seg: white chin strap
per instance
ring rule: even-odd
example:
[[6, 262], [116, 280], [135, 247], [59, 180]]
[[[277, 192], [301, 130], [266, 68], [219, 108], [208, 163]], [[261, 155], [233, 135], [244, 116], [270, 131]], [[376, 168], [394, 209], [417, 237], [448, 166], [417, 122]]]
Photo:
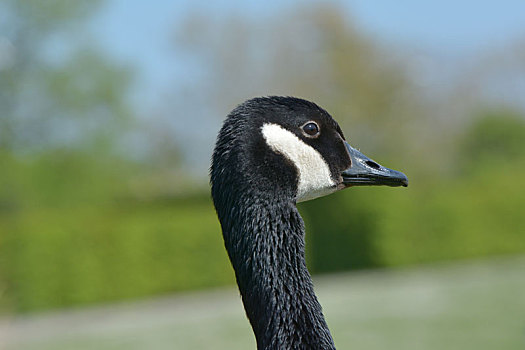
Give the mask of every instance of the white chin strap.
[[305, 143], [294, 134], [279, 125], [271, 123], [265, 123], [262, 128], [262, 133], [265, 140], [269, 147], [274, 151], [283, 155], [287, 158], [294, 164], [298, 171], [299, 177], [297, 192], [297, 202], [305, 201], [329, 194], [336, 191], [336, 185], [331, 176], [330, 170], [326, 162], [319, 152], [312, 147]]

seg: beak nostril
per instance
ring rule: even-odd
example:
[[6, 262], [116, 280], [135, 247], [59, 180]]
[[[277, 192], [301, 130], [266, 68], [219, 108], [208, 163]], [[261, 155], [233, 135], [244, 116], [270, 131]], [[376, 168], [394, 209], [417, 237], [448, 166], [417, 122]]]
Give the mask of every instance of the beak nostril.
[[370, 167], [378, 170], [380, 169], [380, 165], [370, 160], [367, 160], [365, 163]]

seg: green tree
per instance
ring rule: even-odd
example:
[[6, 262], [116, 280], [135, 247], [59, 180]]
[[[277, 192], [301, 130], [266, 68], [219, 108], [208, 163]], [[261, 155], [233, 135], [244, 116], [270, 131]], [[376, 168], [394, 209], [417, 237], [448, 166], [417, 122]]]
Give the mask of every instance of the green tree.
[[176, 49], [191, 58], [197, 68], [186, 73], [192, 75], [191, 84], [185, 85], [185, 91], [190, 90], [190, 94], [176, 91], [181, 105], [187, 104], [189, 94], [197, 100], [191, 105], [200, 106], [204, 113], [213, 114], [222, 119], [226, 113], [243, 100], [251, 97], [263, 95], [294, 95], [315, 101], [330, 111], [341, 124], [349, 139], [370, 153], [380, 153], [389, 158], [397, 156], [405, 150], [410, 139], [406, 137], [409, 130], [406, 126], [419, 115], [419, 106], [410, 82], [403, 64], [356, 29], [352, 21], [338, 5], [325, 4], [297, 8], [269, 18], [243, 18], [235, 15], [218, 18], [206, 13], [190, 17], [178, 29], [175, 44]]
[[0, 31], [0, 77], [0, 149], [25, 154], [57, 147], [83, 147], [109, 141], [114, 133], [130, 115], [124, 100], [130, 77], [129, 71], [109, 62], [88, 45], [83, 45], [75, 42], [82, 34], [82, 26], [101, 1], [23, 1], [5, 0], [0, 3], [1, 20]]

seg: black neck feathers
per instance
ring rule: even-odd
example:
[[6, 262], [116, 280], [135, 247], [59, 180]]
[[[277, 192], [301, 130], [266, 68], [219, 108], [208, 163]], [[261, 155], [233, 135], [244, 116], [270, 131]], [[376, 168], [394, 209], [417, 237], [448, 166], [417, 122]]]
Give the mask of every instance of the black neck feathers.
[[254, 199], [251, 203], [246, 202], [241, 205], [232, 205], [231, 209], [234, 216], [219, 215], [223, 230], [225, 245], [236, 274], [237, 281], [247, 315], [254, 331], [259, 349], [334, 349], [333, 342], [322, 313], [321, 307], [314, 293], [312, 282], [305, 263], [304, 254], [304, 231], [303, 222], [293, 202], [267, 202]]
[[295, 195], [297, 183], [297, 170], [279, 155], [269, 150], [260, 136], [256, 137], [246, 130], [259, 130], [257, 117], [250, 119], [243, 117], [242, 110], [234, 110], [221, 129], [214, 152], [211, 170], [212, 197], [222, 228], [225, 245], [232, 263], [246, 312], [256, 337], [258, 349], [335, 349], [334, 344], [313, 289], [312, 281], [305, 263], [304, 252], [304, 224], [295, 205]]

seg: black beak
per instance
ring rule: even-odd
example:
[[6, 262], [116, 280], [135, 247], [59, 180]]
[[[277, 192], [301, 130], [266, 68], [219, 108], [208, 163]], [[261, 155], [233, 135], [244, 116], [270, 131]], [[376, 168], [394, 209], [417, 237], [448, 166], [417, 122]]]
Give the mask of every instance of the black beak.
[[386, 168], [374, 161], [370, 159], [357, 150], [352, 147], [345, 141], [345, 145], [350, 155], [352, 164], [351, 167], [342, 172], [343, 184], [347, 186], [385, 185], [388, 186], [401, 186], [408, 187], [408, 180], [405, 174], [398, 171]]

